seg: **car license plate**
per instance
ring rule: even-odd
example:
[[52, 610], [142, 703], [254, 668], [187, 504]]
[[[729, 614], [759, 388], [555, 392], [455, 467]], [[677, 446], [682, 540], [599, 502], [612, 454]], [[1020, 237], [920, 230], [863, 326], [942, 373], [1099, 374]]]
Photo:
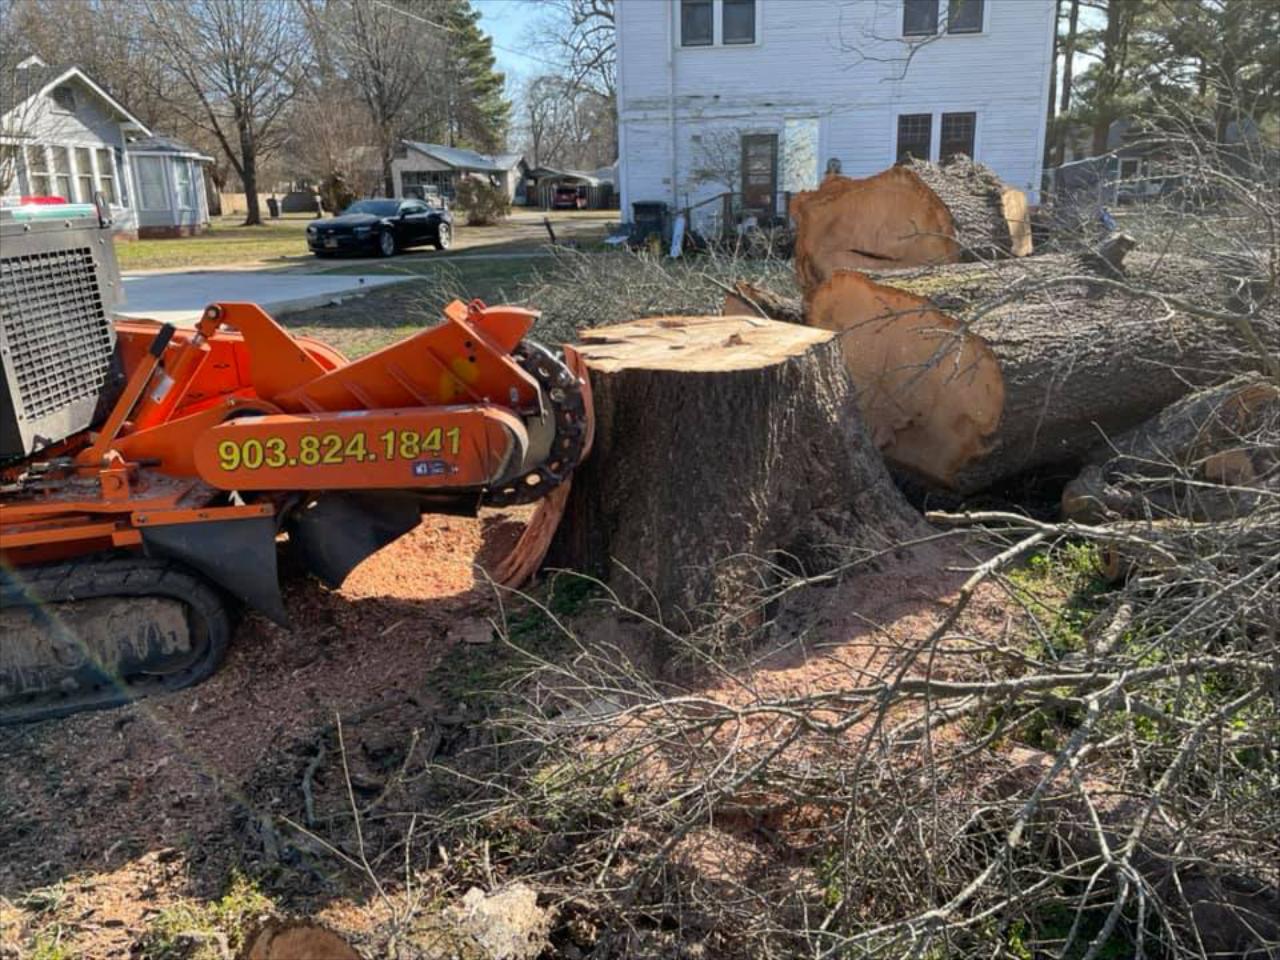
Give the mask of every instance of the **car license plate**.
[[324, 246], [327, 248], [335, 248], [338, 246], [338, 242], [337, 238], [333, 237], [327, 237], [324, 241]]

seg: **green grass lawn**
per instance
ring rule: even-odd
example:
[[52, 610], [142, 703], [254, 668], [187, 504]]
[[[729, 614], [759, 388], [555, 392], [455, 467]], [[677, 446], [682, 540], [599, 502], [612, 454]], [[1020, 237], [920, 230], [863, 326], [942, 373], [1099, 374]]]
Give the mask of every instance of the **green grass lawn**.
[[280, 321], [293, 332], [314, 336], [334, 346], [351, 358], [361, 356], [438, 322], [442, 306], [453, 299], [481, 299], [490, 304], [520, 302], [523, 290], [552, 264], [547, 257], [527, 257], [487, 260], [402, 260], [340, 267], [333, 272], [351, 274], [409, 274], [422, 279], [379, 290], [341, 302], [281, 316]]
[[165, 268], [208, 267], [274, 259], [307, 254], [304, 230], [311, 217], [307, 215], [295, 215], [267, 221], [262, 226], [248, 227], [242, 226], [242, 217], [214, 218], [208, 231], [198, 236], [176, 239], [150, 239], [116, 242], [116, 253], [122, 271]]

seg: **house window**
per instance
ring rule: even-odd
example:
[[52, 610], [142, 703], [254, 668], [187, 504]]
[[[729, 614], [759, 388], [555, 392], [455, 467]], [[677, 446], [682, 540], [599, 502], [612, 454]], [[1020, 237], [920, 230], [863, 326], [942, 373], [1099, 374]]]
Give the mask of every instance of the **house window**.
[[74, 151], [77, 185], [77, 201], [83, 203], [93, 202], [94, 194], [94, 176], [91, 153], [88, 148], [77, 147]]
[[104, 195], [108, 203], [117, 203], [121, 202], [115, 188], [116, 179], [111, 149], [99, 148], [97, 152], [98, 181], [99, 189]]
[[756, 0], [723, 0], [722, 13], [722, 42], [727, 45], [740, 44], [754, 44], [756, 37]]
[[937, 33], [939, 0], [903, 0], [904, 6], [903, 36], [931, 36]]
[[[940, 0], [903, 0], [904, 9], [903, 36], [932, 36], [938, 33]], [[977, 33], [982, 32], [984, 0], [948, 0], [947, 11], [946, 32], [950, 34]]]
[[681, 0], [681, 46], [711, 46], [714, 40], [713, 0]]
[[930, 157], [932, 114], [922, 114], [900, 115], [898, 121], [896, 162], [901, 163], [911, 158], [927, 161]]
[[28, 193], [34, 196], [43, 197], [52, 196], [52, 185], [47, 156], [44, 147], [28, 147], [25, 152], [28, 184]]
[[943, 113], [941, 119], [940, 144], [940, 162], [945, 164], [959, 154], [973, 158], [975, 149], [976, 113], [972, 112]]
[[70, 164], [70, 156], [68, 148], [60, 146], [52, 146], [50, 150], [53, 165], [54, 179], [54, 195], [71, 202], [75, 199], [72, 190], [72, 180]]
[[977, 33], [982, 31], [983, 11], [983, 0], [949, 0], [949, 4], [947, 24], [947, 32], [952, 34], [963, 33]]
[[140, 205], [142, 210], [169, 210], [169, 204], [163, 166], [164, 162], [160, 157], [142, 156], [136, 158], [136, 165]]
[[74, 90], [69, 86], [64, 85], [56, 88], [51, 92], [51, 96], [57, 110], [68, 113], [74, 113], [76, 109], [76, 103]]
[[9, 144], [0, 144], [0, 195], [7, 193], [11, 185], [16, 181], [21, 151], [17, 145]]
[[195, 207], [190, 164], [187, 160], [176, 160], [173, 165], [178, 203], [178, 208], [182, 210], [191, 210]]

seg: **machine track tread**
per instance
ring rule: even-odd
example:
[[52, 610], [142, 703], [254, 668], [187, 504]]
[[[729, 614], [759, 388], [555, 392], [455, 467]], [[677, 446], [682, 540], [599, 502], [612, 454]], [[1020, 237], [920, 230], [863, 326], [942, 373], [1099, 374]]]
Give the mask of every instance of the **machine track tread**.
[[0, 569], [0, 611], [37, 607], [46, 608], [103, 598], [139, 599], [150, 598], [180, 602], [185, 608], [194, 652], [189, 662], [178, 671], [156, 674], [139, 671], [130, 676], [113, 678], [105, 676], [89, 690], [37, 692], [0, 700], [0, 726], [33, 722], [124, 704], [149, 695], [180, 689], [200, 682], [216, 671], [225, 655], [233, 627], [227, 600], [215, 586], [187, 567], [170, 560], [142, 557], [87, 559], [34, 567]]

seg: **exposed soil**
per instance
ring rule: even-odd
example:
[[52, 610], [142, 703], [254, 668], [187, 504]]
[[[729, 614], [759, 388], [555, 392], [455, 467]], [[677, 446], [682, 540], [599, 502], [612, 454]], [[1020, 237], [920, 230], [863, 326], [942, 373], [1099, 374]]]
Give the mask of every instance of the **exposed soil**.
[[[428, 516], [421, 526], [359, 566], [339, 592], [299, 578], [285, 583], [286, 604], [295, 629], [287, 631], [254, 614], [244, 619], [222, 671], [197, 688], [124, 708], [0, 731], [0, 898], [49, 906], [69, 940], [87, 957], [125, 956], [147, 917], [178, 897], [219, 895], [231, 868], [259, 859], [275, 839], [264, 835], [264, 818], [297, 811], [301, 776], [319, 735], [340, 714], [348, 719], [376, 713], [380, 728], [399, 736], [442, 708], [440, 682], [448, 676], [448, 655], [466, 633], [458, 629], [491, 610], [494, 594], [473, 563], [503, 556], [523, 529], [520, 514], [495, 512], [478, 519]], [[0, 915], [0, 952], [19, 935], [14, 918]], [[59, 883], [56, 895], [30, 896]]]
[[[338, 592], [298, 578], [286, 582], [286, 601], [296, 629], [288, 632], [254, 615], [244, 621], [222, 672], [198, 688], [124, 708], [0, 732], [0, 958], [30, 942], [34, 930], [55, 931], [72, 956], [128, 957], [156, 916], [179, 901], [220, 897], [234, 868], [257, 877], [282, 911], [310, 914], [360, 939], [386, 921], [387, 908], [363, 877], [291, 827], [316, 811], [316, 834], [347, 806], [348, 794], [334, 735], [335, 716], [342, 715], [351, 795], [359, 805], [377, 803], [393, 775], [426, 749], [468, 735], [468, 713], [484, 706], [465, 674], [477, 651], [492, 649], [486, 618], [497, 616], [495, 597], [472, 561], [501, 557], [522, 530], [520, 515], [494, 513], [479, 520], [437, 516], [360, 566]], [[944, 567], [967, 560], [958, 553], [931, 552], [812, 594], [808, 627], [752, 670], [750, 685], [759, 693], [779, 697], [843, 685], [928, 636], [961, 578]], [[995, 636], [1006, 618], [1003, 600], [993, 589], [978, 595], [963, 630]], [[756, 858], [742, 840], [718, 830], [699, 835], [677, 859], [718, 859], [726, 847]], [[630, 627], [598, 618], [583, 631], [604, 630], [621, 642]], [[401, 856], [394, 847], [379, 848], [371, 838], [371, 857]], [[733, 696], [710, 682], [710, 696]]]

